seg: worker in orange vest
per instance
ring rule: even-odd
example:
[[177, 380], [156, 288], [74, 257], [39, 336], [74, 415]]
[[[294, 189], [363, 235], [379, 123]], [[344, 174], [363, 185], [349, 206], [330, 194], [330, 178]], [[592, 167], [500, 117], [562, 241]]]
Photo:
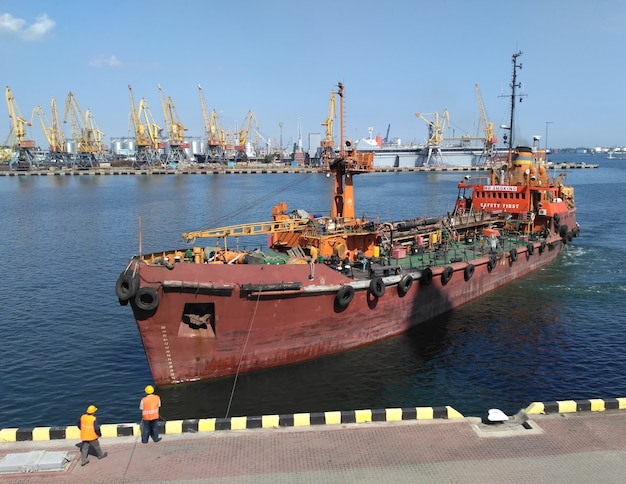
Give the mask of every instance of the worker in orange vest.
[[78, 426], [80, 430], [80, 434], [82, 442], [81, 453], [81, 467], [89, 463], [88, 456], [91, 447], [93, 448], [98, 459], [102, 459], [108, 455], [107, 452], [102, 452], [98, 439], [101, 435], [100, 425], [95, 414], [98, 408], [93, 405], [89, 405], [86, 411], [86, 413], [81, 416], [78, 422]]
[[159, 410], [161, 403], [160, 397], [154, 393], [154, 387], [151, 385], [147, 385], [145, 389], [146, 396], [142, 397], [139, 408], [142, 412], [142, 443], [147, 444], [150, 436], [151, 436], [154, 442], [159, 442], [161, 439], [158, 434], [159, 430], [158, 428]]

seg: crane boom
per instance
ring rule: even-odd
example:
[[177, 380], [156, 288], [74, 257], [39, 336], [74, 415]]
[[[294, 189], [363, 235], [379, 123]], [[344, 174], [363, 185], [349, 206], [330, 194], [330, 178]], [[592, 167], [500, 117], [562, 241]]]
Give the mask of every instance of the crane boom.
[[211, 150], [218, 148], [224, 151], [225, 147], [225, 131], [221, 128], [217, 112], [214, 110], [209, 114], [206, 104], [201, 85], [198, 83], [198, 87], [203, 117], [207, 139], [207, 144]]
[[[432, 113], [416, 113], [415, 115], [426, 122], [429, 126], [429, 138], [427, 142], [427, 146], [440, 146], [443, 139], [444, 131], [450, 125], [449, 114], [446, 108], [440, 120], [440, 115], [438, 112]], [[427, 115], [434, 115], [435, 119], [434, 122], [424, 116]]]
[[175, 164], [188, 159], [187, 153], [183, 150], [189, 146], [184, 139], [184, 133], [187, 129], [181, 122], [176, 111], [174, 104], [171, 97], [165, 98], [160, 85], [158, 85], [162, 108], [167, 131], [169, 146], [170, 148], [167, 154], [167, 161]]
[[[8, 85], [6, 88], [6, 95], [9, 117], [12, 122], [8, 136], [6, 145], [9, 150], [17, 149], [18, 157], [18, 163], [28, 163], [28, 168], [32, 168], [34, 157], [30, 150], [35, 147], [34, 141], [26, 138], [26, 126], [31, 126], [32, 122], [27, 121], [21, 114], [14, 97]], [[13, 156], [9, 154], [9, 158], [12, 160]], [[10, 167], [13, 168], [12, 161], [11, 161]], [[5, 152], [3, 159], [7, 156]]]
[[76, 145], [77, 156], [75, 162], [80, 166], [93, 166], [94, 161], [97, 163], [103, 156], [103, 149], [102, 138], [104, 134], [98, 127], [90, 108], [83, 114], [73, 93], [69, 92], [65, 100], [64, 123], [66, 123], [69, 116], [72, 131], [72, 135]]
[[265, 234], [284, 233], [304, 230], [310, 222], [310, 218], [286, 218], [288, 219], [235, 225], [199, 231], [190, 232], [182, 234], [183, 239], [188, 242], [192, 242], [199, 238], [216, 238], [230, 236], [251, 236]]
[[488, 121], [485, 111], [478, 83], [475, 84], [475, 85], [480, 114], [481, 122], [482, 127], [484, 135], [484, 141], [485, 151], [489, 154], [493, 154], [494, 145], [499, 141], [495, 138], [493, 128], [493, 123]]
[[138, 150], [147, 147], [151, 145], [146, 126], [142, 122], [140, 118], [139, 112], [136, 106], [133, 94], [131, 84], [128, 85], [130, 99], [131, 109], [131, 119], [135, 136], [136, 144]]

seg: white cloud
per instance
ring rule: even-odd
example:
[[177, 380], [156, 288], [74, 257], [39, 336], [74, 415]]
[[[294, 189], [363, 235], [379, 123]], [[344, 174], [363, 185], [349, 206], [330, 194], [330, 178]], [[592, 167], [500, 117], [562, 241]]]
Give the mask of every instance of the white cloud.
[[118, 67], [122, 65], [121, 61], [114, 55], [108, 56], [108, 57], [101, 55], [91, 60], [89, 64], [93, 67]]
[[55, 21], [51, 19], [45, 13], [38, 17], [34, 23], [30, 25], [25, 29], [23, 33], [23, 37], [27, 40], [38, 40], [42, 38], [50, 31], [55, 27], [56, 23]]
[[15, 34], [19, 33], [22, 28], [26, 22], [22, 19], [15, 18], [10, 14], [4, 13], [0, 15], [0, 33]]
[[8, 13], [0, 14], [0, 34], [10, 35], [14, 35], [28, 41], [36, 41], [42, 38], [55, 27], [56, 22], [48, 17], [45, 13], [37, 18], [35, 22], [29, 25], [27, 23], [24, 19], [16, 18]]

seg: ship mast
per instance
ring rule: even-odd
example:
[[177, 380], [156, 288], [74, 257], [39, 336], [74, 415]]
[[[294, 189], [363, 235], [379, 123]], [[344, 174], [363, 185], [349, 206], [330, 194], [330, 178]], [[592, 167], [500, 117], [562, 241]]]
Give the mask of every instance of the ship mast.
[[366, 153], [358, 153], [351, 140], [344, 140], [344, 86], [340, 81], [338, 84], [338, 93], [340, 101], [340, 149], [336, 158], [329, 163], [328, 170], [335, 174], [334, 185], [334, 193], [333, 204], [331, 208], [331, 217], [351, 220], [355, 219], [354, 194], [353, 177], [358, 174], [362, 173], [366, 173], [374, 171], [374, 154], [370, 152]]
[[516, 52], [512, 57], [513, 67], [513, 71], [511, 87], [511, 98], [510, 121], [508, 128], [510, 132], [508, 147], [509, 150], [508, 161], [511, 165], [513, 148], [514, 136], [514, 117], [516, 94], [516, 88], [521, 87], [521, 83], [516, 83], [517, 75], [517, 69], [522, 69], [522, 64], [517, 64], [517, 58], [522, 55], [521, 51]]

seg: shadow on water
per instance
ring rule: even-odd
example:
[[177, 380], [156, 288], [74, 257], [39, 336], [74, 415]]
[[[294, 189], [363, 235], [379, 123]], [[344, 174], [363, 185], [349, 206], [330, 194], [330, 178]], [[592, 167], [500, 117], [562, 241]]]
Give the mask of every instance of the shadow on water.
[[159, 390], [163, 400], [163, 415], [168, 419], [198, 418], [249, 415], [284, 414], [290, 413], [406, 406], [418, 406], [393, 390], [395, 386], [406, 387], [415, 374], [426, 374], [430, 372], [429, 364], [449, 343], [446, 318], [442, 317], [421, 325], [404, 334], [358, 349], [309, 361], [304, 363], [241, 375], [237, 378], [227, 378], [206, 382], [196, 382], [166, 387]]

